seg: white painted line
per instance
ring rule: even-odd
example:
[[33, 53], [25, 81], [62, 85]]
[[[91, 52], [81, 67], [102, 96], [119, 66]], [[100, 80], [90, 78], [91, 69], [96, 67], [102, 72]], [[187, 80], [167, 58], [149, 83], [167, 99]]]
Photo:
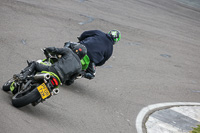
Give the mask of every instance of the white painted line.
[[156, 111], [159, 110], [172, 107], [179, 106], [200, 106], [200, 103], [190, 102], [174, 102], [172, 103], [161, 103], [150, 105], [146, 107], [143, 108], [139, 113], [136, 119], [136, 127], [137, 133], [147, 133], [145, 125], [145, 123], [150, 114], [151, 114]]
[[181, 131], [179, 128], [174, 127], [171, 125], [167, 123], [165, 123], [155, 118], [150, 116], [148, 119], [148, 120], [145, 125], [148, 127], [151, 127], [147, 129], [147, 132], [150, 133], [159, 133], [157, 132], [162, 133], [188, 133], [186, 132]]
[[175, 111], [179, 113], [189, 117], [195, 120], [200, 122], [200, 114], [199, 116], [200, 112], [200, 106], [194, 106], [192, 110], [186, 106], [181, 106], [183, 107], [176, 107], [170, 108], [170, 109]]

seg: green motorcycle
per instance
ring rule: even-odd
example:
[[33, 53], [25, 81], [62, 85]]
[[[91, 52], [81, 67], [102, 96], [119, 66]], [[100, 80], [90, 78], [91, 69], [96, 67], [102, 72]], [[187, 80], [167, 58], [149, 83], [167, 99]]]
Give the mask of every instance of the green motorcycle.
[[[18, 108], [31, 104], [34, 106], [35, 106], [39, 103], [43, 102], [47, 99], [54, 95], [57, 95], [59, 92], [58, 86], [62, 84], [60, 79], [59, 78], [56, 74], [52, 72], [43, 71], [41, 72], [34, 72], [34, 74], [29, 75], [25, 80], [21, 80], [13, 78], [12, 78], [5, 83], [2, 88], [5, 91], [13, 91], [17, 90], [17, 92], [14, 92], [14, 96], [12, 98], [12, 105]], [[51, 65], [58, 60], [59, 56], [53, 56], [49, 53], [48, 52], [48, 57], [45, 53], [46, 59], [36, 61], [38, 62], [47, 65]], [[81, 60], [82, 66], [82, 71], [84, 72], [87, 68], [90, 61], [89, 62], [89, 58], [87, 55]]]

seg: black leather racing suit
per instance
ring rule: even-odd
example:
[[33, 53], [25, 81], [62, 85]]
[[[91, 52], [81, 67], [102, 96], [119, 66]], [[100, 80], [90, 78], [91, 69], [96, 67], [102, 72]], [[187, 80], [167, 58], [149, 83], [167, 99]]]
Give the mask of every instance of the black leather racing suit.
[[28, 75], [29, 75], [35, 71], [39, 72], [43, 71], [47, 71], [52, 72], [58, 75], [62, 83], [64, 83], [68, 85], [70, 85], [74, 80], [80, 73], [82, 69], [82, 65], [81, 64], [80, 59], [77, 54], [76, 54], [69, 48], [61, 48], [49, 47], [45, 49], [48, 52], [55, 55], [61, 55], [61, 59], [60, 57], [57, 62], [56, 62], [50, 66], [45, 65], [34, 61], [29, 64], [29, 66], [24, 69], [21, 74], [23, 75], [23, 79], [24, 78]]
[[51, 67], [55, 69], [62, 82], [65, 82], [69, 80], [73, 80], [81, 71], [82, 70], [82, 66], [80, 60], [80, 59], [77, 54], [74, 53], [71, 49], [67, 48], [62, 48], [48, 47], [50, 48], [46, 48], [46, 49], [49, 53], [58, 55], [62, 55], [62, 56], [58, 61], [54, 63]]

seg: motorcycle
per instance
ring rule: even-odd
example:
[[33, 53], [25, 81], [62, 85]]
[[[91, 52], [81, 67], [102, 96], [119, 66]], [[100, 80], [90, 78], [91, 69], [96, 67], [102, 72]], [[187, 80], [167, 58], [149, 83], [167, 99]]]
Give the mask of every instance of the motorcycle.
[[[17, 90], [17, 92], [14, 92], [14, 96], [12, 98], [12, 105], [18, 108], [31, 104], [34, 106], [45, 101], [47, 99], [54, 95], [57, 95], [59, 92], [58, 86], [61, 85], [62, 85], [60, 78], [54, 73], [45, 71], [39, 72], [34, 71], [33, 74], [27, 76], [26, 79], [22, 80], [14, 78], [14, 77], [9, 80], [3, 85], [2, 89], [5, 91], [12, 91]], [[45, 65], [51, 65], [57, 61], [60, 57], [56, 55], [52, 55], [43, 50], [44, 53], [47, 59], [40, 60], [36, 61]], [[89, 59], [87, 55], [81, 60], [82, 66], [82, 71], [84, 72], [86, 69], [89, 63]], [[80, 78], [82, 77], [80, 74], [80, 76], [76, 78]], [[31, 63], [27, 61], [28, 65]]]

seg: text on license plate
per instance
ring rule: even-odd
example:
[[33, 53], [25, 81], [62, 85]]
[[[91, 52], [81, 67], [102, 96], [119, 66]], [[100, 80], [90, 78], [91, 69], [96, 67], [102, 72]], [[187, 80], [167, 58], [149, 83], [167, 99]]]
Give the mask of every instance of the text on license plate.
[[48, 89], [45, 84], [44, 82], [42, 85], [41, 83], [41, 85], [37, 87], [37, 89], [39, 92], [42, 98], [43, 99], [47, 98], [50, 94], [49, 90]]

